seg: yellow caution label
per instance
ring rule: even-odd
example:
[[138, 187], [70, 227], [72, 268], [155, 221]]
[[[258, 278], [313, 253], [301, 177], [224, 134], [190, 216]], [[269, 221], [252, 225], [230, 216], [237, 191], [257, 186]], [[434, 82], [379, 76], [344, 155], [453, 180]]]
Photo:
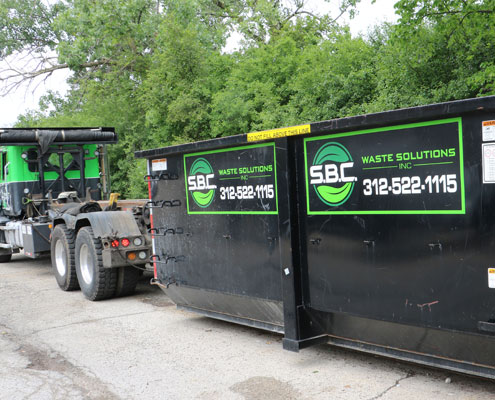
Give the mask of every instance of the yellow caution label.
[[495, 289], [495, 268], [488, 268], [488, 287], [492, 289]]
[[264, 131], [248, 133], [247, 138], [248, 142], [251, 142], [279, 138], [298, 135], [309, 134], [311, 129], [309, 124], [307, 125], [302, 125]]

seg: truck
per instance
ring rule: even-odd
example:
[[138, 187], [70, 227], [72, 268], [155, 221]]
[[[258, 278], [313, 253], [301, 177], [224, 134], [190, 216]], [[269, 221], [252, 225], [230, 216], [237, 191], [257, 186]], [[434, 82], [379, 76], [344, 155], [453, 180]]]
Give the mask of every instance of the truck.
[[110, 192], [110, 179], [107, 146], [118, 142], [114, 128], [43, 128], [35, 129], [13, 128], [0, 130], [0, 262], [9, 262], [13, 254], [22, 250], [26, 256], [34, 259], [50, 255], [53, 272], [59, 287], [65, 291], [81, 289], [85, 297], [93, 301], [132, 294], [142, 271], [146, 268], [150, 255], [150, 236], [149, 205], [147, 200], [130, 200], [118, 201], [118, 194]]
[[320, 342], [493, 379], [495, 378], [495, 99], [491, 96], [311, 123], [136, 152], [136, 157], [146, 158], [152, 179], [149, 188], [152, 204], [173, 206], [151, 208], [154, 281], [179, 308], [215, 318], [283, 334], [283, 347], [294, 352]]

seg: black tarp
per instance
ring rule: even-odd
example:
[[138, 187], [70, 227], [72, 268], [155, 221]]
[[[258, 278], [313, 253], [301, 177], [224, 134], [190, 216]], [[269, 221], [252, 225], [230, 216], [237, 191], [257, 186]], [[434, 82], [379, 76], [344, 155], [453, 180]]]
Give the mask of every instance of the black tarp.
[[113, 143], [117, 143], [117, 136], [113, 128], [70, 128], [58, 129], [54, 128], [36, 129], [11, 128], [7, 129], [0, 129], [0, 144], [7, 145], [15, 145], [40, 144], [43, 153], [53, 143]]

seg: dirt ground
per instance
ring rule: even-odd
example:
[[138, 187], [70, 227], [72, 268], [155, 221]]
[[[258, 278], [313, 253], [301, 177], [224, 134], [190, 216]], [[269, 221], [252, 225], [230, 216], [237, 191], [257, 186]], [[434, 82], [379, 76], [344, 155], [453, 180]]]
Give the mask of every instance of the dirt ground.
[[52, 274], [49, 259], [34, 261], [17, 254], [9, 264], [0, 264], [0, 399], [244, 399], [248, 400], [263, 399], [436, 399], [495, 399], [495, 383], [488, 381], [425, 368], [321, 344], [297, 353], [283, 351], [281, 343], [281, 336], [203, 317], [178, 310], [159, 289], [150, 286], [146, 277], [141, 281], [135, 296], [99, 302], [86, 301], [80, 292], [61, 292]]

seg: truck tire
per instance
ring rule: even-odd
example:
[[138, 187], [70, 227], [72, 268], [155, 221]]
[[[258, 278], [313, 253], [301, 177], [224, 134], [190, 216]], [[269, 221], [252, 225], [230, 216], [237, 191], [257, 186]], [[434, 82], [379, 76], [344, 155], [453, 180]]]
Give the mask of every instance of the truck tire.
[[10, 261], [12, 257], [12, 254], [6, 254], [4, 255], [0, 255], [0, 263], [5, 263]]
[[131, 266], [124, 267], [118, 268], [117, 285], [115, 295], [117, 297], [121, 297], [130, 295], [134, 293], [137, 285], [140, 274], [139, 270]]
[[68, 229], [65, 224], [59, 224], [54, 229], [51, 236], [51, 261], [53, 273], [60, 288], [65, 291], [79, 290], [79, 285], [76, 273], [75, 264], [75, 236], [73, 231]]
[[82, 291], [85, 297], [92, 301], [107, 299], [114, 296], [116, 290], [117, 278], [117, 270], [114, 268], [104, 268], [102, 258], [102, 244], [100, 238], [95, 238], [91, 227], [82, 227], [77, 235], [75, 250], [75, 260], [77, 277]]

